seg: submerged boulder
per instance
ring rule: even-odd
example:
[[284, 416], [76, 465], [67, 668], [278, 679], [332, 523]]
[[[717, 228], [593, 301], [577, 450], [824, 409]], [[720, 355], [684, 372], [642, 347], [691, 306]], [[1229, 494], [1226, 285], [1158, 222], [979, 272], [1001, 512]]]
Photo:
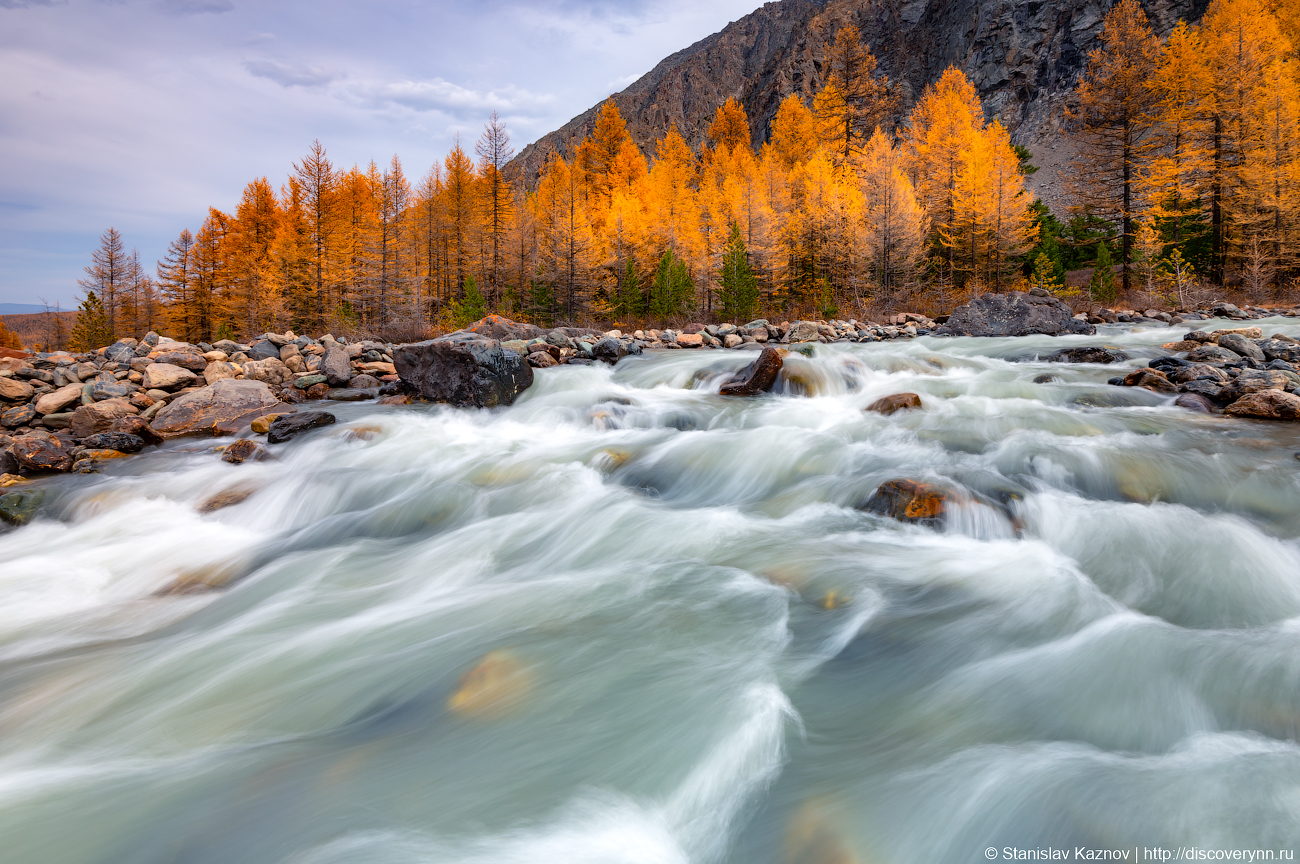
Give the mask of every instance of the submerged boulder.
[[1096, 329], [1086, 322], [1074, 318], [1073, 310], [1063, 302], [1039, 288], [1027, 293], [1014, 291], [1001, 294], [985, 294], [955, 309], [946, 323], [936, 331], [937, 335], [993, 337], [1021, 336], [1039, 334], [1048, 335], [1075, 334], [1094, 335]]
[[772, 389], [783, 367], [783, 355], [781, 350], [765, 346], [756, 360], [735, 374], [722, 385], [719, 395], [728, 396], [753, 396]]
[[222, 379], [211, 385], [180, 396], [168, 404], [156, 414], [151, 425], [154, 431], [165, 437], [217, 434], [218, 426], [248, 420], [270, 411], [281, 404], [266, 383], [254, 380]]
[[1048, 362], [1109, 364], [1127, 361], [1129, 356], [1121, 351], [1105, 347], [1090, 346], [1064, 349], [1043, 358]]
[[461, 407], [490, 407], [513, 404], [516, 397], [533, 383], [532, 368], [521, 354], [503, 348], [498, 340], [467, 334], [453, 334], [448, 336], [396, 347], [393, 352], [394, 363], [401, 380], [425, 398]]
[[869, 512], [908, 522], [934, 523], [941, 519], [944, 513], [948, 492], [937, 485], [904, 479], [885, 482], [879, 486], [863, 508]]
[[877, 400], [867, 407], [864, 411], [879, 413], [883, 415], [891, 415], [901, 410], [922, 410], [922, 401], [918, 394], [909, 392], [892, 394]]

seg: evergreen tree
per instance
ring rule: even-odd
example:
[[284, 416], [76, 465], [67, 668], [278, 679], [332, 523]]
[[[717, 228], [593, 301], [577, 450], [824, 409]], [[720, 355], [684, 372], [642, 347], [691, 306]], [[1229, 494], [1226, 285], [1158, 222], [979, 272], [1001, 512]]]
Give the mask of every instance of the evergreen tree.
[[661, 321], [687, 312], [694, 292], [694, 286], [686, 264], [668, 248], [662, 255], [651, 289], [650, 306], [650, 314]]
[[1053, 262], [1046, 254], [1040, 252], [1035, 260], [1032, 274], [1029, 280], [1031, 287], [1044, 289], [1050, 293], [1059, 295], [1064, 292], [1064, 282], [1055, 276]]
[[634, 258], [627, 257], [623, 275], [620, 279], [615, 300], [614, 311], [621, 321], [628, 321], [643, 317], [645, 313], [645, 297], [636, 268]]
[[1089, 284], [1089, 294], [1095, 301], [1106, 304], [1113, 303], [1116, 298], [1116, 289], [1114, 275], [1112, 271], [1112, 261], [1107, 242], [1102, 241], [1097, 244], [1097, 256], [1093, 274]]
[[452, 318], [457, 327], [464, 327], [487, 316], [487, 304], [472, 275], [466, 277], [464, 287], [464, 299], [459, 301], [453, 300], [451, 304]]
[[70, 346], [74, 351], [90, 351], [113, 343], [111, 327], [108, 317], [102, 302], [93, 290], [87, 292], [85, 299], [79, 308], [75, 324], [72, 331]]
[[733, 222], [729, 238], [723, 254], [720, 281], [719, 299], [724, 320], [744, 322], [756, 316], [759, 293], [757, 282], [749, 263], [748, 254], [738, 223]]

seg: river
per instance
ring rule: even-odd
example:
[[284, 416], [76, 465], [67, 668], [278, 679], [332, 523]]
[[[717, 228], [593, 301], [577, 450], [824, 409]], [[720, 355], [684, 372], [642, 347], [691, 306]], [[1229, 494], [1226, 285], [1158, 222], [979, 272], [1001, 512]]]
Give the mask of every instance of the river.
[[[280, 446], [276, 461], [226, 465], [207, 441], [175, 441], [91, 475], [51, 480], [42, 517], [0, 537], [0, 854], [8, 864], [279, 864], [589, 864], [925, 864], [982, 861], [987, 847], [1295, 849], [1300, 828], [1300, 428], [1191, 414], [1159, 394], [1105, 384], [1120, 368], [1034, 361], [1061, 346], [1111, 344], [1143, 363], [1183, 330], [1103, 327], [1096, 338], [938, 339], [817, 347], [812, 357], [789, 357], [779, 393], [751, 400], [716, 396], [722, 377], [755, 357], [747, 352], [662, 351], [604, 366], [545, 369], [512, 408], [490, 411], [339, 403], [339, 423]], [[967, 494], [938, 527], [904, 524], [861, 509], [879, 483], [901, 478], [940, 482]], [[879, 396], [917, 391], [925, 410], [884, 417], [861, 410]], [[200, 504], [234, 488], [243, 503], [202, 514]], [[1252, 324], [1300, 337], [1300, 323], [1276, 318]], [[177, 581], [228, 585], [201, 593], [167, 593]]]

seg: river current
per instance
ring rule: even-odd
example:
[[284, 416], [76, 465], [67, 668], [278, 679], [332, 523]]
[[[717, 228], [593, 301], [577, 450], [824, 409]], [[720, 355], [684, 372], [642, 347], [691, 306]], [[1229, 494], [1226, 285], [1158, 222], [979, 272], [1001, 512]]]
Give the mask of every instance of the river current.
[[[1300, 429], [1193, 414], [1163, 395], [1105, 384], [1183, 330], [1101, 328], [1097, 337], [963, 339], [824, 345], [788, 359], [778, 393], [748, 400], [717, 396], [724, 375], [755, 358], [751, 352], [658, 351], [607, 366], [544, 369], [513, 407], [485, 412], [434, 406], [330, 405], [340, 422], [280, 446], [272, 462], [223, 464], [210, 441], [179, 440], [91, 475], [49, 481], [41, 517], [0, 537], [0, 858], [11, 864], [418, 864], [444, 862], [523, 864], [928, 864], [984, 860], [986, 847], [1295, 849], [1300, 838]], [[940, 526], [905, 524], [861, 509], [879, 483], [902, 478], [937, 482], [962, 493]], [[1034, 358], [1062, 347], [1104, 344], [1129, 352], [1129, 366], [1049, 364]], [[863, 406], [902, 390], [921, 394], [925, 410], [880, 417]], [[204, 514], [202, 503], [234, 489], [243, 502]], [[1300, 323], [1276, 318], [1252, 324], [1300, 338]], [[200, 593], [169, 593], [177, 581], [225, 585]]]

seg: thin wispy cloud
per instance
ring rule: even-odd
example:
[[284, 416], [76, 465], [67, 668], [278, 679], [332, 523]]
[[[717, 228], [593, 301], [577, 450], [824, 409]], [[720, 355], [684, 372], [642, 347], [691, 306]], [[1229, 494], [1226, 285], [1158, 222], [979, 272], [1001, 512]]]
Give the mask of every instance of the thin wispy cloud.
[[158, 0], [158, 7], [161, 11], [174, 15], [187, 15], [220, 14], [232, 11], [235, 7], [234, 3], [229, 0]]
[[325, 86], [343, 77], [340, 73], [335, 72], [324, 67], [287, 63], [274, 60], [265, 59], [246, 61], [243, 65], [250, 75], [275, 82], [287, 88], [294, 87], [316, 88]]

